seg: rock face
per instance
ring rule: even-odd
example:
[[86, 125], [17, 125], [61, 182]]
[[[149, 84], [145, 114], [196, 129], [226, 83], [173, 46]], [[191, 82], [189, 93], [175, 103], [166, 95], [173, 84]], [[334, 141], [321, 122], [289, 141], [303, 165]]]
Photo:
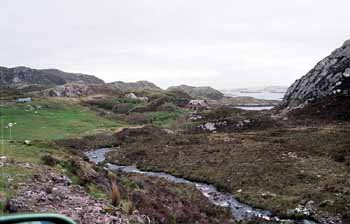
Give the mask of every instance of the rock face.
[[146, 81], [131, 82], [127, 82], [117, 81], [118, 82], [114, 82], [107, 84], [110, 86], [118, 89], [124, 92], [138, 92], [146, 90], [159, 91], [163, 90], [162, 89], [154, 84], [150, 82]]
[[303, 107], [309, 103], [315, 102], [328, 96], [350, 96], [350, 40], [348, 40], [339, 48], [332, 52], [329, 56], [322, 60], [310, 71], [300, 79], [296, 80], [288, 90], [281, 105], [281, 109], [290, 109]]
[[55, 69], [34, 69], [26, 67], [16, 67], [12, 68], [0, 67], [0, 86], [20, 87], [22, 86], [31, 85], [54, 86], [63, 85], [68, 83], [93, 84], [104, 84], [104, 81], [93, 76], [89, 75], [72, 73], [68, 73]]
[[184, 85], [179, 85], [181, 86], [176, 86], [170, 87], [169, 86], [168, 91], [181, 91], [186, 93], [192, 97], [194, 98], [214, 100], [219, 100], [223, 98], [224, 96], [224, 94], [217, 90], [210, 87], [196, 87]]
[[120, 95], [121, 91], [117, 89], [108, 87], [108, 86], [104, 84], [100, 85], [88, 85], [77, 83], [69, 83], [67, 84], [58, 86], [41, 91], [36, 92], [36, 95], [48, 97], [79, 97], [93, 95], [99, 94], [116, 95]]

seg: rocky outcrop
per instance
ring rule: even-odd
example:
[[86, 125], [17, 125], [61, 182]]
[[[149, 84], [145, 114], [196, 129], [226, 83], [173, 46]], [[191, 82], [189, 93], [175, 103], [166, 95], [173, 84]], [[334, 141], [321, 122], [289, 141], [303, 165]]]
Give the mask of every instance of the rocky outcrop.
[[154, 84], [150, 82], [146, 81], [131, 82], [127, 82], [117, 81], [118, 82], [114, 82], [107, 84], [111, 87], [119, 89], [124, 92], [138, 92], [147, 90], [156, 91], [161, 91], [162, 89]]
[[100, 85], [88, 85], [76, 83], [71, 83], [63, 85], [47, 89], [43, 91], [36, 92], [35, 95], [43, 96], [48, 97], [80, 97], [94, 95], [98, 94], [117, 95], [121, 94], [121, 91], [117, 89], [108, 87], [104, 84]]
[[29, 85], [54, 86], [63, 85], [68, 83], [93, 84], [104, 84], [104, 81], [94, 76], [90, 75], [81, 74], [75, 73], [69, 73], [65, 72], [55, 69], [34, 69], [26, 67], [16, 67], [12, 68], [0, 67], [0, 86], [15, 87], [20, 87]]
[[196, 87], [184, 85], [179, 85], [181, 86], [176, 86], [170, 87], [169, 86], [168, 91], [181, 91], [186, 93], [192, 97], [198, 99], [215, 100], [219, 100], [223, 98], [224, 96], [224, 94], [217, 90], [210, 87]]
[[350, 96], [350, 39], [343, 44], [343, 45], [317, 64], [314, 68], [301, 78], [295, 81], [288, 90], [280, 107], [283, 109], [289, 110], [302, 107], [310, 103], [316, 102], [328, 96]]
[[[32, 182], [28, 184], [23, 184], [18, 186], [16, 197], [13, 198], [8, 201], [6, 207], [7, 211], [11, 213], [23, 213], [28, 212], [45, 213], [49, 212], [66, 215], [78, 223], [114, 223], [121, 224], [127, 223], [131, 220], [138, 218], [142, 221], [141, 217], [131, 216], [125, 215], [120, 209], [110, 206], [107, 201], [97, 200], [88, 195], [82, 187], [78, 185], [72, 185], [70, 180], [67, 177], [58, 175], [51, 170], [44, 174], [36, 174]], [[145, 223], [143, 222], [133, 222], [136, 223]]]

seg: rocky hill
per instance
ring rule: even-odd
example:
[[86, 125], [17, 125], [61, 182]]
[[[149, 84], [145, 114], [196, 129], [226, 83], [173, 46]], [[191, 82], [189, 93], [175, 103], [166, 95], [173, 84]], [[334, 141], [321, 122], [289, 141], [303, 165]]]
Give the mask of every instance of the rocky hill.
[[224, 94], [217, 90], [210, 87], [196, 87], [184, 85], [179, 85], [181, 86], [176, 86], [170, 87], [169, 86], [168, 91], [181, 91], [186, 93], [192, 97], [195, 98], [197, 98], [209, 100], [221, 100], [224, 96]]
[[288, 90], [281, 105], [281, 108], [288, 111], [289, 110], [303, 107], [308, 104], [318, 102], [329, 96], [350, 96], [350, 40], [348, 40], [339, 48], [334, 51], [327, 57], [319, 62], [314, 68], [301, 78], [295, 81]]
[[127, 82], [117, 81], [118, 82], [113, 82], [108, 84], [108, 86], [119, 89], [120, 90], [124, 92], [138, 92], [148, 90], [157, 91], [161, 91], [162, 89], [154, 84], [150, 82], [146, 81], [131, 82]]
[[109, 86], [105, 84], [101, 85], [88, 85], [77, 83], [68, 83], [68, 84], [57, 86], [43, 90], [34, 92], [32, 92], [32, 94], [37, 96], [52, 97], [81, 97], [95, 95], [100, 94], [114, 96], [122, 95], [122, 93], [119, 89], [110, 87]]
[[90, 75], [71, 73], [64, 72], [56, 69], [34, 69], [26, 67], [16, 67], [12, 68], [0, 67], [0, 86], [15, 87], [21, 87], [29, 85], [37, 85], [53, 87], [54, 86], [63, 85], [69, 83], [77, 83], [90, 85], [93, 84], [104, 84], [104, 81], [94, 76]]

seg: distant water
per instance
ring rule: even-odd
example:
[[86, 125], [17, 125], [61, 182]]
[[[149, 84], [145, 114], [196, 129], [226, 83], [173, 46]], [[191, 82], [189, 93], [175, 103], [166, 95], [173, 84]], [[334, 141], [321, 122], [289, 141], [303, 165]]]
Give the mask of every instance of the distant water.
[[239, 92], [226, 92], [225, 95], [233, 97], [242, 96], [244, 96], [253, 97], [257, 99], [274, 100], [282, 100], [284, 96], [284, 93], [280, 93], [262, 92], [251, 92], [253, 93], [247, 92], [241, 92], [237, 91]]
[[257, 111], [262, 110], [269, 110], [273, 108], [273, 106], [261, 106], [263, 107], [255, 106], [250, 106], [252, 107], [246, 106], [238, 106], [234, 108], [237, 108], [245, 110], [255, 110], [255, 111], [259, 110]]

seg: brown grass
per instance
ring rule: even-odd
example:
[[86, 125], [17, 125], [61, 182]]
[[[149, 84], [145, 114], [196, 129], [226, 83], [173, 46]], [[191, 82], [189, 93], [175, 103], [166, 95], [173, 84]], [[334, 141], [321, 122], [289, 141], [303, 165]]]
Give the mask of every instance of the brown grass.
[[[345, 218], [350, 214], [349, 205], [349, 175], [350, 141], [348, 140], [350, 124], [344, 122], [342, 125], [314, 127], [299, 127], [294, 128], [282, 127], [261, 131], [203, 135], [176, 135], [170, 136], [162, 135], [160, 140], [147, 134], [147, 132], [140, 132], [138, 137], [130, 133], [129, 138], [124, 141], [120, 149], [108, 155], [110, 161], [117, 160], [119, 164], [125, 165], [134, 164], [145, 170], [164, 171], [175, 175], [202, 182], [214, 183], [219, 189], [233, 193], [241, 200], [257, 207], [268, 209], [279, 215], [284, 216], [299, 205], [311, 200], [315, 202], [315, 208], [319, 216], [331, 217], [340, 214]], [[327, 200], [335, 201], [332, 206], [319, 206]], [[267, 192], [277, 195], [267, 198], [262, 195]], [[238, 189], [242, 189], [243, 193], [237, 193]]]
[[112, 205], [114, 206], [118, 206], [120, 202], [121, 198], [121, 197], [117, 184], [116, 177], [115, 175], [111, 175], [111, 191]]

